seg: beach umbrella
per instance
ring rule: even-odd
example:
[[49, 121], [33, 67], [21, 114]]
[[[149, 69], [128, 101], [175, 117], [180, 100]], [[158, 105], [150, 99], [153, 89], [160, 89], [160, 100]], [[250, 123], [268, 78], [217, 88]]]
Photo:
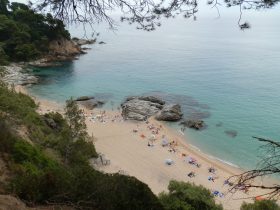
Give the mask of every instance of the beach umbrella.
[[164, 139], [162, 141], [162, 146], [167, 146], [169, 144], [168, 140]]
[[166, 159], [165, 162], [166, 163], [164, 164], [171, 165], [175, 162], [171, 159]]

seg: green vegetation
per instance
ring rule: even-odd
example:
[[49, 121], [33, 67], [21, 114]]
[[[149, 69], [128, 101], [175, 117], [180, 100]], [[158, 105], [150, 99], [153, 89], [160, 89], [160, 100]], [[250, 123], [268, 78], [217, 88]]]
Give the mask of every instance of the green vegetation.
[[202, 186], [197, 186], [193, 184], [189, 183], [175, 181], [171, 181], [168, 187], [169, 191], [169, 193], [162, 193], [158, 196], [162, 204], [166, 210], [221, 210], [223, 209], [221, 205], [219, 205], [215, 204], [214, 198], [211, 194], [211, 192]]
[[242, 210], [280, 210], [280, 207], [279, 206], [275, 201], [271, 200], [262, 200], [260, 201], [255, 201], [255, 202], [251, 204], [245, 203], [242, 204], [241, 209]]
[[[89, 158], [97, 156], [94, 146], [90, 141], [90, 137], [86, 135], [82, 113], [77, 107], [76, 103], [71, 100], [67, 102], [66, 111], [66, 117], [67, 121], [58, 113], [51, 113], [41, 116], [35, 112], [37, 106], [31, 98], [23, 94], [18, 94], [13, 90], [1, 85], [0, 88], [0, 158], [6, 161], [9, 167], [11, 176], [8, 183], [4, 183], [7, 193], [12, 193], [31, 204], [37, 204], [56, 203], [68, 205], [82, 209], [163, 209], [158, 199], [151, 191], [146, 184], [139, 181], [135, 178], [116, 174], [104, 174], [92, 168], [89, 164]], [[4, 186], [1, 182], [0, 186]], [[76, 119], [71, 117], [76, 116]]]
[[11, 3], [7, 0], [1, 0], [0, 7], [0, 65], [4, 65], [11, 61], [26, 61], [34, 59], [43, 54], [48, 52], [48, 43], [55, 39], [63, 38], [70, 39], [70, 34], [65, 28], [63, 22], [57, 19], [53, 18], [51, 14], [44, 15], [38, 14], [26, 5], [25, 4], [13, 2]]

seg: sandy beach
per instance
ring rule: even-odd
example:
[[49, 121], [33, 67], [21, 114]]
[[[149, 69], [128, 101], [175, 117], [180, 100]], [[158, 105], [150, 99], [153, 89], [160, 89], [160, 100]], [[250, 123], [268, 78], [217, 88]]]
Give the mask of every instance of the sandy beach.
[[[122, 173], [127, 175], [134, 176], [148, 185], [155, 194], [166, 191], [169, 181], [173, 179], [188, 182], [192, 182], [198, 185], [202, 185], [207, 188], [212, 192], [217, 191], [219, 192], [216, 197], [217, 202], [222, 204], [226, 210], [238, 210], [243, 201], [252, 202], [253, 198], [244, 200], [244, 198], [252, 197], [265, 193], [258, 190], [250, 190], [249, 192], [239, 191], [234, 194], [228, 193], [229, 185], [224, 185], [224, 181], [229, 177], [235, 174], [239, 174], [241, 170], [226, 164], [207, 155], [197, 150], [187, 143], [186, 137], [180, 132], [172, 129], [157, 121], [152, 118], [145, 122], [123, 121], [120, 112], [97, 109], [89, 110], [83, 108], [85, 113], [87, 126], [89, 135], [96, 137], [94, 143], [97, 151], [105, 156], [110, 161], [109, 165], [99, 167], [98, 169], [108, 173]], [[63, 112], [63, 105], [32, 97], [39, 105], [38, 112], [43, 113], [51, 111]], [[17, 86], [17, 91], [27, 93], [24, 88]], [[209, 172], [210, 167], [214, 168], [214, 173]], [[165, 163], [172, 161], [171, 166]], [[163, 142], [168, 144], [162, 147]]]

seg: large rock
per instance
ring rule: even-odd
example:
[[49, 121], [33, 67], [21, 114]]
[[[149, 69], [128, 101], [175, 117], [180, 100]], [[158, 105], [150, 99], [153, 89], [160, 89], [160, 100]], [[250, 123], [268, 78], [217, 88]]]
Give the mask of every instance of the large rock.
[[129, 119], [141, 121], [145, 120], [150, 117], [154, 115], [157, 120], [168, 121], [175, 121], [180, 120], [183, 114], [182, 114], [180, 105], [176, 104], [167, 104], [166, 106], [165, 101], [164, 101], [160, 98], [153, 96], [131, 96], [126, 99], [121, 105], [122, 109], [122, 115], [124, 119]]
[[143, 121], [150, 117], [154, 115], [163, 108], [162, 103], [158, 103], [154, 102], [157, 101], [155, 97], [150, 98], [146, 97], [129, 97], [125, 102], [121, 104], [122, 110], [122, 114], [123, 118], [127, 120], [128, 119], [134, 120]]
[[205, 125], [204, 121], [200, 120], [185, 120], [180, 123], [180, 124], [185, 126], [186, 127], [196, 129], [196, 130], [200, 130], [204, 128], [205, 126]]
[[71, 57], [77, 55], [79, 55], [81, 52], [82, 51], [80, 46], [75, 43], [75, 42], [71, 40], [65, 39], [61, 38], [63, 39], [60, 39], [54, 40], [49, 43], [49, 50], [51, 55], [56, 56], [62, 56]]
[[51, 128], [57, 130], [59, 129], [59, 127], [55, 121], [51, 118], [45, 117], [44, 119], [47, 125]]
[[183, 115], [182, 111], [181, 110], [181, 106], [177, 104], [172, 104], [168, 105], [165, 105], [162, 110], [157, 113], [155, 117], [157, 120], [164, 121], [177, 121], [181, 119]]
[[3, 81], [9, 84], [18, 85], [38, 84], [38, 78], [32, 75], [28, 70], [24, 68], [24, 66], [17, 64], [11, 64], [8, 66], [3, 66], [5, 73], [2, 79], [2, 81]]
[[72, 38], [72, 40], [75, 44], [80, 46], [83, 45], [87, 45], [94, 44], [96, 41], [96, 39], [80, 39], [76, 37]]
[[231, 137], [234, 138], [237, 136], [238, 132], [234, 130], [226, 130], [225, 133], [226, 134]]
[[166, 104], [164, 103], [166, 102], [161, 99], [157, 97], [153, 96], [139, 96], [141, 97], [137, 97], [141, 100], [148, 101], [162, 105]]

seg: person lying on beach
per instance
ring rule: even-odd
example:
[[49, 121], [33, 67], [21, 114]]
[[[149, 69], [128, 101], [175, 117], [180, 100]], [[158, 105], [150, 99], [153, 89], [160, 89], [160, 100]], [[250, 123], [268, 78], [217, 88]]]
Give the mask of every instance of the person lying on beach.
[[137, 133], [138, 131], [138, 129], [133, 129], [133, 133]]
[[212, 176], [208, 176], [208, 180], [214, 182], [217, 178], [218, 180], [218, 177], [214, 177], [211, 175]]
[[189, 172], [187, 176], [191, 178], [195, 177], [195, 174], [192, 170], [190, 173]]
[[208, 170], [209, 173], [211, 173], [215, 174], [216, 170], [214, 167], [209, 167]]
[[153, 147], [155, 145], [153, 144], [149, 142], [148, 141], [148, 145], [146, 146], [151, 147]]
[[227, 180], [224, 181], [224, 185], [226, 185], [233, 186], [234, 184], [227, 179]]
[[199, 164], [196, 162], [193, 164], [198, 168], [202, 167], [201, 166], [201, 164]]
[[218, 197], [222, 198], [224, 197], [224, 194], [223, 193], [218, 191], [219, 190], [215, 190], [211, 192], [213, 193], [212, 194], [216, 197], [220, 196]]
[[143, 134], [141, 134], [140, 136], [141, 138], [145, 138], [147, 137]]
[[177, 151], [173, 148], [168, 150], [170, 151], [169, 152], [177, 153], [175, 152]]
[[208, 180], [211, 181], [215, 182], [213, 181], [215, 180], [213, 176], [208, 176]]
[[173, 147], [169, 147], [168, 151], [171, 152], [175, 153], [176, 151], [177, 150]]
[[153, 141], [157, 140], [156, 139], [155, 135], [151, 135], [151, 138], [150, 136], [149, 140]]

